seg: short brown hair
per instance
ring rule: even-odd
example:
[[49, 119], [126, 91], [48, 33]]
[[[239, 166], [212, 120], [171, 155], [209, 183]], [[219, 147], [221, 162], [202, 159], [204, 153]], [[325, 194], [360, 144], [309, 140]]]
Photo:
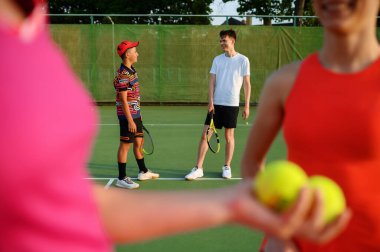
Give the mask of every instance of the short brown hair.
[[228, 36], [234, 38], [235, 42], [236, 40], [236, 32], [234, 30], [230, 29], [228, 30], [222, 30], [219, 35], [220, 35], [221, 38], [225, 36]]

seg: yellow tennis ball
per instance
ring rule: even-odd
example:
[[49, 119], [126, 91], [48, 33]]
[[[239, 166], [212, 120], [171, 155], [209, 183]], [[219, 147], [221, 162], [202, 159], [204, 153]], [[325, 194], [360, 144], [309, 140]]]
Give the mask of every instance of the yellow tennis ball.
[[248, 121], [247, 120], [246, 125], [248, 125]]
[[343, 213], [346, 208], [346, 202], [344, 194], [342, 190], [338, 184], [337, 184], [331, 179], [324, 176], [312, 176], [309, 180], [309, 184], [311, 188], [318, 189], [321, 193], [322, 198], [324, 203], [324, 207], [323, 218], [326, 224], [331, 222], [336, 219], [339, 215]]
[[289, 208], [297, 199], [301, 188], [307, 185], [308, 181], [308, 177], [301, 167], [292, 162], [284, 160], [280, 160], [269, 163], [264, 170], [259, 173], [253, 183], [253, 187], [257, 197], [262, 203], [278, 212], [282, 212]]

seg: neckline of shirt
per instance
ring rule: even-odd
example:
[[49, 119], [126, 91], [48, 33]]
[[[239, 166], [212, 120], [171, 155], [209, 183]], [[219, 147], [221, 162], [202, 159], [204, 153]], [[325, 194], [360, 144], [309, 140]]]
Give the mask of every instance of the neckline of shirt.
[[237, 51], [236, 54], [232, 56], [227, 56], [226, 53], [223, 53], [223, 55], [227, 58], [231, 59], [236, 57], [239, 53]]
[[319, 54], [317, 51], [314, 55], [315, 60], [317, 63], [318, 67], [329, 74], [339, 76], [355, 76], [363, 74], [365, 74], [370, 71], [371, 71], [376, 68], [376, 66], [380, 64], [380, 55], [378, 58], [362, 69], [358, 71], [352, 72], [336, 72], [324, 65], [319, 56]]

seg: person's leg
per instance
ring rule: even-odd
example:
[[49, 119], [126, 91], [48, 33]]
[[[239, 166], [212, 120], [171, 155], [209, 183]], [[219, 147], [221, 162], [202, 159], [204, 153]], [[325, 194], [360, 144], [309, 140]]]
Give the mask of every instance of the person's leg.
[[126, 174], [126, 167], [128, 154], [131, 144], [133, 141], [133, 137], [132, 133], [128, 131], [128, 124], [126, 120], [121, 119], [121, 121], [119, 118], [120, 128], [120, 142], [117, 154], [118, 168], [118, 179], [116, 183], [116, 186], [129, 189], [134, 189], [139, 187], [139, 185], [131, 180]]
[[133, 151], [134, 149], [134, 153], [139, 169], [138, 177], [137, 177], [140, 181], [144, 180], [155, 179], [160, 177], [161, 176], [157, 173], [155, 173], [150, 170], [146, 168], [144, 157], [142, 150], [143, 138], [141, 137], [136, 137], [135, 139], [134, 146]]
[[145, 164], [144, 156], [142, 151], [143, 139], [142, 137], [137, 137], [135, 138], [134, 147], [134, 153], [139, 169], [138, 180], [143, 180], [154, 179], [159, 178], [160, 175], [157, 173], [155, 173], [148, 169], [147, 168]]
[[186, 175], [184, 179], [190, 180], [194, 180], [198, 178], [203, 177], [203, 164], [208, 148], [208, 146], [206, 136], [209, 125], [204, 125], [204, 126], [201, 137], [198, 147], [198, 151], [197, 158], [196, 166], [192, 168], [191, 172]]
[[234, 128], [226, 128], [225, 131], [226, 148], [225, 153], [225, 164], [226, 166], [230, 166], [233, 157], [235, 144], [234, 133]]
[[223, 112], [221, 115], [222, 119], [221, 120], [225, 129], [226, 150], [225, 151], [225, 163], [223, 167], [222, 168], [222, 177], [226, 179], [230, 179], [232, 176], [231, 168], [231, 164], [234, 152], [235, 143], [234, 134], [234, 129], [236, 128], [239, 109], [239, 107], [231, 107], [226, 106], [222, 107]]
[[126, 177], [126, 165], [127, 161], [128, 153], [130, 146], [133, 141], [133, 133], [129, 132], [128, 127], [128, 121], [124, 118], [119, 118], [120, 136], [120, 142], [117, 154], [118, 168], [119, 172], [119, 176], [118, 177], [120, 181]]
[[197, 161], [196, 166], [198, 168], [203, 169], [203, 164], [207, 151], [208, 151], [207, 136], [206, 136], [209, 125], [204, 125], [204, 126], [199, 144], [198, 149]]
[[[134, 134], [132, 138], [133, 138], [133, 149], [136, 160], [140, 160], [144, 158], [144, 155], [142, 151], [143, 139], [143, 128], [141, 118], [136, 118], [135, 120], [134, 118], [135, 125], [136, 123], [137, 130]], [[145, 171], [144, 168], [143, 170]], [[141, 172], [141, 169], [140, 170]]]
[[124, 142], [120, 141], [120, 142], [117, 154], [117, 159], [119, 163], [127, 163], [127, 157], [128, 153], [131, 143]]
[[126, 142], [120, 141], [120, 142], [117, 154], [118, 168], [118, 174], [119, 172], [118, 179], [120, 180], [125, 179], [123, 178], [127, 177], [126, 172], [126, 168], [128, 152], [131, 144]]
[[141, 181], [142, 180], [154, 179], [159, 178], [160, 175], [151, 171], [146, 167], [144, 158], [144, 154], [142, 150], [144, 142], [143, 134], [143, 130], [141, 118], [138, 118], [134, 120], [136, 124], [137, 128], [137, 132], [135, 133], [134, 138], [133, 149], [135, 158], [138, 165], [139, 171], [137, 178]]
[[208, 113], [206, 118], [205, 121], [200, 140], [198, 147], [197, 159], [195, 167], [193, 167], [190, 173], [185, 176], [185, 179], [189, 180], [193, 180], [198, 178], [203, 177], [203, 164], [206, 154], [208, 150], [207, 137], [206, 135], [211, 121], [211, 115], [212, 114]]
[[136, 137], [133, 145], [133, 149], [135, 158], [137, 162], [139, 168], [139, 172], [144, 172], [144, 173], [148, 171], [148, 170], [145, 165], [143, 152], [142, 151], [143, 138], [141, 137]]

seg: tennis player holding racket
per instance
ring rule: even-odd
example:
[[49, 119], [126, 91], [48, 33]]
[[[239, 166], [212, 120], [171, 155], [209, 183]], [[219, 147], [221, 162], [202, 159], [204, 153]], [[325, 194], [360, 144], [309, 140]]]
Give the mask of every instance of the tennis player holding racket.
[[249, 114], [249, 104], [251, 91], [250, 80], [250, 66], [249, 59], [245, 56], [235, 51], [236, 34], [234, 30], [224, 30], [220, 32], [220, 44], [224, 54], [219, 55], [214, 58], [210, 72], [209, 89], [209, 96], [208, 111], [198, 149], [197, 163], [192, 169], [190, 173], [184, 177], [188, 180], [192, 180], [203, 177], [203, 163], [208, 149], [207, 134], [211, 119], [211, 113], [213, 113], [215, 128], [218, 129], [225, 128], [226, 151], [225, 154], [225, 163], [222, 168], [222, 177], [228, 179], [232, 178], [231, 167], [231, 163], [233, 156], [235, 144], [234, 133], [237, 123], [237, 119], [239, 111], [239, 98], [242, 85], [244, 85], [245, 106], [242, 115], [244, 120], [248, 118]]
[[133, 150], [139, 169], [138, 180], [145, 180], [158, 178], [159, 174], [151, 171], [146, 167], [142, 150], [143, 139], [144, 135], [140, 109], [140, 93], [138, 76], [133, 64], [137, 62], [138, 55], [137, 48], [139, 42], [132, 42], [127, 40], [120, 43], [117, 48], [117, 54], [121, 57], [122, 62], [113, 83], [116, 91], [116, 102], [117, 114], [120, 126], [120, 143], [117, 156], [118, 160], [118, 180], [116, 184], [119, 187], [130, 189], [134, 189], [139, 187], [139, 184], [133, 181], [127, 176], [126, 171], [127, 156], [131, 144], [133, 144]]

